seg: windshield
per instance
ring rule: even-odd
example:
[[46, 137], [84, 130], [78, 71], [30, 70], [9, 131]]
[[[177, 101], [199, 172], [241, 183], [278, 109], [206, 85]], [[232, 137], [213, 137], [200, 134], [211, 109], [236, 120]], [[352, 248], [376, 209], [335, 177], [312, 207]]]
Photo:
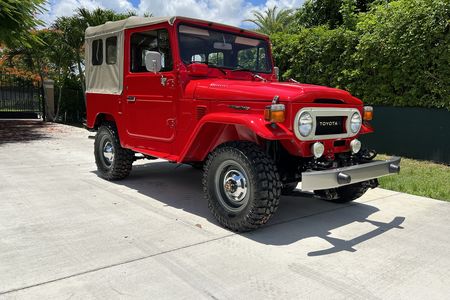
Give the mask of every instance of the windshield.
[[180, 53], [182, 59], [185, 64], [190, 64], [195, 62], [208, 64], [210, 66], [218, 67], [226, 69], [243, 70], [254, 72], [272, 73], [272, 65], [270, 60], [268, 43], [264, 40], [246, 37], [227, 32], [208, 29], [200, 27], [196, 27], [184, 25], [180, 25], [178, 30], [179, 34]]

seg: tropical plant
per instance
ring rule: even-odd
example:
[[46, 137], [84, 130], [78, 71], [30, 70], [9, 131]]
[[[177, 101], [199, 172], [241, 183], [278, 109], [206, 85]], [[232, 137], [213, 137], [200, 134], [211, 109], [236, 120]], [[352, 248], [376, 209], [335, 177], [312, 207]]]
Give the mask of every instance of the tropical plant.
[[268, 34], [272, 34], [278, 32], [287, 30], [292, 20], [292, 9], [281, 9], [277, 11], [277, 6], [273, 6], [272, 8], [269, 8], [263, 12], [257, 11], [256, 10], [252, 11], [253, 18], [244, 20], [246, 22], [251, 22], [257, 26], [257, 30], [263, 33]]
[[34, 42], [39, 41], [36, 36], [30, 35], [29, 31], [44, 23], [36, 19], [35, 15], [44, 10], [42, 5], [46, 0], [0, 0], [0, 44], [13, 47], [21, 44], [29, 46], [34, 41], [31, 39], [35, 39]]

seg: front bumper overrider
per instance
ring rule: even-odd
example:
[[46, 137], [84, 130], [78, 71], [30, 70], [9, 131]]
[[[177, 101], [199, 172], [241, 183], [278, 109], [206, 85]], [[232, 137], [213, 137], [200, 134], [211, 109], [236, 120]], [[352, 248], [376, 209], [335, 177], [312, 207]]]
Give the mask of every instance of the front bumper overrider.
[[332, 169], [319, 171], [308, 171], [302, 173], [302, 190], [306, 191], [326, 189], [339, 187], [355, 183], [362, 182], [388, 175], [399, 173], [400, 169], [400, 157], [392, 157], [387, 160], [372, 161], [368, 163], [360, 164], [352, 166]]

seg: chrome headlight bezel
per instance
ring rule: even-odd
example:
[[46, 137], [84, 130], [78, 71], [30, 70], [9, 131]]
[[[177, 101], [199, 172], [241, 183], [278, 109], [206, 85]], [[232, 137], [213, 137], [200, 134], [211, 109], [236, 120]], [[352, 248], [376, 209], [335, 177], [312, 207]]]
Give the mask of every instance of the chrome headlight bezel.
[[354, 112], [351, 117], [350, 120], [350, 129], [353, 134], [355, 134], [359, 132], [361, 128], [362, 124], [362, 120], [361, 115], [359, 112]]
[[[303, 137], [307, 137], [311, 135], [314, 127], [314, 119], [310, 113], [306, 111], [301, 113], [298, 119], [298, 122], [296, 126], [297, 126], [299, 134]], [[302, 128], [303, 125], [303, 130]]]
[[[357, 113], [361, 115], [357, 108], [324, 107], [302, 107], [295, 115], [293, 126], [293, 130], [297, 139], [301, 141], [325, 140], [332, 139], [347, 138], [352, 137], [357, 135], [359, 133], [353, 133], [350, 128], [350, 121], [353, 114]], [[340, 134], [318, 135], [320, 136], [315, 135], [316, 125], [316, 118], [319, 116], [334, 117], [338, 116], [345, 117], [345, 132]], [[313, 120], [311, 133], [306, 137], [300, 134], [299, 127], [299, 122], [300, 118], [305, 112], [309, 113]]]

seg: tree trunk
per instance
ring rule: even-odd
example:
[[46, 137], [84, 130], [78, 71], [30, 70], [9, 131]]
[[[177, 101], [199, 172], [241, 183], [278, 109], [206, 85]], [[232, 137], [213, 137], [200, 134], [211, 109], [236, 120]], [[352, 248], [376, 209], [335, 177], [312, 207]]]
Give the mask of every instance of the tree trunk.
[[45, 111], [44, 113], [48, 115], [49, 119], [50, 120], [47, 120], [47, 116], [44, 115], [43, 119], [47, 122], [48, 121], [53, 122], [54, 120], [54, 116], [50, 116], [48, 106], [47, 100], [47, 96], [45, 92], [44, 83], [44, 74], [40, 71], [39, 70], [40, 83], [42, 92], [43, 102], [43, 103], [45, 107]]
[[62, 84], [60, 84], [58, 89], [59, 91], [58, 97], [57, 108], [54, 119], [56, 122], [58, 119], [61, 105], [62, 95], [62, 91], [64, 84], [63, 82]]
[[85, 84], [83, 73], [83, 71], [81, 67], [81, 57], [80, 52], [78, 49], [76, 53], [77, 59], [77, 63], [79, 74], [83, 96], [85, 104], [85, 109], [87, 108], [86, 97], [85, 93], [86, 89]]

